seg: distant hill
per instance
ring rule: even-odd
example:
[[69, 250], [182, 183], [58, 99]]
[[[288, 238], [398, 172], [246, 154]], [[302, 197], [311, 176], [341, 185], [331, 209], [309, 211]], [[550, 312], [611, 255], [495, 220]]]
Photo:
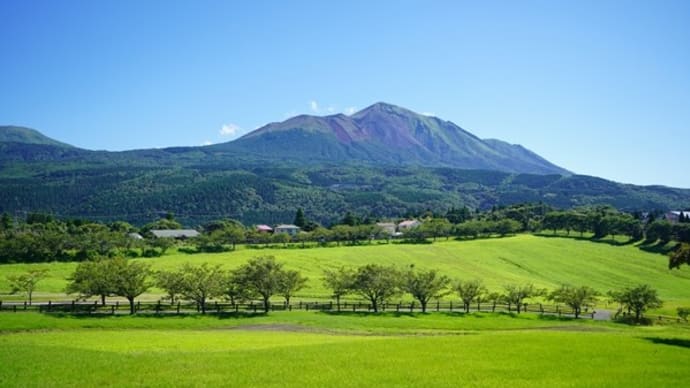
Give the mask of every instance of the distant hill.
[[0, 143], [17, 143], [41, 145], [47, 145], [68, 148], [73, 148], [73, 146], [66, 144], [50, 138], [33, 129], [19, 126], [0, 126]]
[[377, 103], [350, 116], [341, 114], [323, 117], [304, 115], [294, 117], [282, 122], [269, 124], [232, 142], [211, 146], [211, 149], [248, 153], [258, 158], [281, 159], [296, 161], [353, 161], [378, 165], [398, 165], [441, 166], [468, 169], [480, 169], [519, 173], [550, 174], [570, 175], [569, 171], [553, 164], [521, 146], [494, 140], [482, 140], [451, 122], [434, 117], [422, 115], [391, 104]]

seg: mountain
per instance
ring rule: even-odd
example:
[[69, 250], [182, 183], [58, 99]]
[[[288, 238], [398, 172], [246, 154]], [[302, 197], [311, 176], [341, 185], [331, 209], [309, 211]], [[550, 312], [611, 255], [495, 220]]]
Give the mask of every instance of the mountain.
[[380, 102], [351, 116], [339, 115], [320, 117], [304, 115], [267, 125], [233, 142], [203, 147], [183, 147], [115, 152], [84, 150], [50, 139], [31, 129], [16, 127], [0, 127], [0, 213], [23, 215], [29, 212], [42, 212], [65, 218], [84, 218], [101, 221], [122, 220], [141, 225], [156, 219], [170, 211], [187, 226], [195, 226], [212, 220], [232, 218], [248, 224], [292, 222], [296, 209], [302, 208], [309, 219], [328, 225], [340, 219], [348, 211], [371, 218], [389, 219], [431, 211], [441, 214], [451, 208], [489, 209], [498, 206], [537, 201], [561, 208], [594, 205], [611, 205], [626, 211], [644, 211], [686, 208], [690, 207], [690, 190], [656, 186], [625, 185], [599, 178], [572, 174], [520, 146], [493, 139], [480, 139], [452, 123]]
[[39, 131], [29, 128], [17, 126], [0, 126], [0, 143], [16, 143], [40, 145], [47, 145], [68, 148], [75, 148], [72, 146], [50, 138], [40, 133]]
[[297, 161], [363, 162], [374, 165], [411, 165], [491, 170], [518, 173], [551, 174], [571, 175], [569, 171], [553, 164], [521, 146], [509, 144], [498, 140], [483, 140], [451, 122], [434, 117], [422, 115], [394, 105], [383, 103], [377, 103], [350, 116], [339, 114], [325, 117], [304, 115], [294, 117], [282, 122], [269, 124], [231, 142], [212, 146], [212, 149], [252, 154], [256, 157]]

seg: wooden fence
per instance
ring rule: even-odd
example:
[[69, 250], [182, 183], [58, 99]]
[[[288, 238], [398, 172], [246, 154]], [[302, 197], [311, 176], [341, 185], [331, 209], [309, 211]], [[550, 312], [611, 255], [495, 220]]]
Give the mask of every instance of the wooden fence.
[[[100, 304], [98, 300], [87, 302], [74, 300], [70, 301], [32, 303], [9, 303], [0, 301], [0, 312], [19, 312], [30, 311], [46, 313], [92, 314], [129, 314], [130, 308], [129, 303], [123, 303], [119, 301]], [[370, 303], [362, 301], [345, 301], [338, 304], [333, 301], [321, 302], [300, 302], [288, 304], [282, 303], [271, 303], [269, 311], [316, 311], [339, 312], [374, 312], [373, 307]], [[186, 302], [138, 301], [135, 305], [135, 312], [139, 314], [196, 314], [202, 311], [201, 306], [195, 303]], [[231, 304], [233, 303], [212, 302], [205, 304], [205, 311], [209, 314], [248, 313], [264, 313], [263, 303], [257, 302]], [[573, 310], [566, 306], [556, 305], [535, 304], [523, 304], [519, 311], [526, 312], [570, 317], [574, 316]], [[380, 312], [392, 312], [405, 313], [422, 311], [421, 305], [416, 302], [385, 303], [377, 307]], [[517, 312], [516, 305], [485, 303], [474, 303], [469, 308], [469, 312]], [[427, 312], [465, 312], [464, 306], [461, 302], [444, 301], [442, 302], [430, 302], [427, 306]], [[594, 315], [594, 310], [583, 310], [580, 317], [593, 319]]]

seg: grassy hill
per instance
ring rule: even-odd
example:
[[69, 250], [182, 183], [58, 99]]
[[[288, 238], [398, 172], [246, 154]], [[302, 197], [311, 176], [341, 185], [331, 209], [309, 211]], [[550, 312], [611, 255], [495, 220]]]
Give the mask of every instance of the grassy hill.
[[[667, 303], [661, 311], [674, 316], [676, 306], [690, 306], [690, 268], [667, 270], [667, 256], [646, 252], [633, 245], [618, 246], [568, 238], [519, 235], [513, 237], [467, 241], [439, 241], [430, 245], [419, 245], [375, 243], [371, 245], [300, 249], [296, 248], [272, 248], [260, 249], [240, 247], [234, 252], [214, 254], [194, 254], [174, 253], [155, 259], [138, 259], [151, 263], [154, 269], [174, 269], [187, 262], [221, 264], [228, 270], [242, 264], [252, 257], [263, 255], [273, 255], [291, 269], [299, 270], [309, 277], [308, 288], [296, 294], [296, 301], [328, 297], [329, 293], [321, 284], [322, 269], [343, 266], [357, 266], [370, 263], [391, 264], [403, 267], [413, 264], [418, 268], [434, 268], [455, 279], [482, 279], [490, 290], [501, 291], [503, 285], [511, 283], [533, 282], [536, 286], [553, 289], [562, 284], [588, 285], [604, 293], [609, 290], [642, 283], [649, 284], [658, 290], [661, 296]], [[39, 284], [35, 297], [39, 299], [64, 299], [65, 278], [73, 271], [76, 263], [54, 263], [49, 265], [31, 264], [2, 265], [0, 271], [6, 275], [21, 272], [32, 266], [49, 268], [50, 277]], [[0, 280], [0, 293], [6, 292], [8, 286], [4, 275]], [[160, 291], [155, 289], [143, 298], [153, 299], [160, 296]], [[20, 297], [0, 294], [0, 299], [8, 300]]]

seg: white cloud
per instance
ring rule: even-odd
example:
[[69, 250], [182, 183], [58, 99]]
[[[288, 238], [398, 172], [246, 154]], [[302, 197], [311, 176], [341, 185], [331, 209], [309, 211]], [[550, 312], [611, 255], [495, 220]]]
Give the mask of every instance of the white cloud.
[[425, 116], [435, 116], [437, 115], [433, 112], [422, 112], [421, 114]]
[[218, 133], [222, 136], [234, 136], [238, 134], [241, 129], [241, 127], [235, 124], [229, 123], [231, 124], [224, 124]]
[[327, 112], [329, 113], [333, 113], [337, 110], [336, 109], [334, 106], [330, 106], [327, 108]]
[[319, 105], [318, 105], [317, 101], [313, 100], [309, 102], [310, 109], [315, 113], [319, 113], [320, 111]]
[[357, 108], [353, 106], [346, 108], [345, 109], [345, 114], [350, 115], [354, 114], [356, 112]]
[[203, 142], [202, 145], [203, 146], [208, 146], [214, 144], [209, 140], [207, 140]]

